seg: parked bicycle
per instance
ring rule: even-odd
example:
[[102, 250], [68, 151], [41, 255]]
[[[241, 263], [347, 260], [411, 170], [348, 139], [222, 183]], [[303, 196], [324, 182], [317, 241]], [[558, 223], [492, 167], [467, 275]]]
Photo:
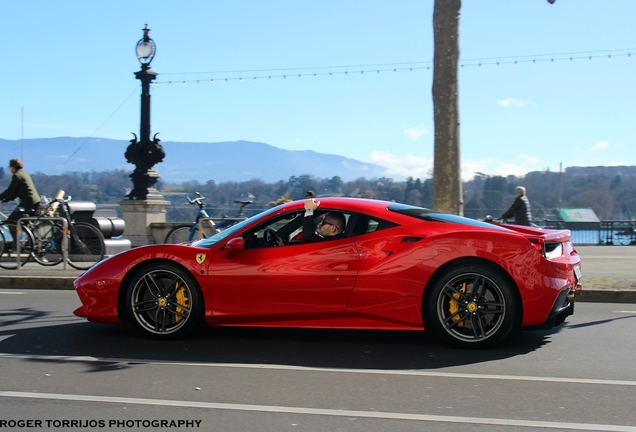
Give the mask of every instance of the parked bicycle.
[[613, 244], [618, 245], [627, 245], [636, 244], [636, 220], [633, 219], [627, 223], [623, 224], [617, 231], [613, 232]]
[[[32, 236], [27, 231], [23, 230], [18, 231], [15, 223], [6, 220], [7, 216], [1, 213], [2, 221], [0, 224], [0, 236], [2, 240], [2, 249], [0, 252], [0, 268], [9, 269], [16, 269], [18, 266], [18, 254], [17, 250], [18, 246], [14, 238], [19, 238], [20, 258], [20, 266], [29, 260], [33, 242]], [[31, 216], [31, 214], [27, 214], [25, 209], [24, 216]]]
[[194, 193], [198, 196], [194, 199], [187, 198], [189, 204], [199, 206], [195, 220], [192, 224], [183, 224], [172, 228], [166, 237], [164, 243], [174, 244], [192, 241], [210, 237], [224, 229], [235, 224], [241, 220], [246, 219], [242, 212], [245, 207], [253, 202], [249, 200], [234, 200], [234, 202], [239, 204], [239, 210], [237, 215], [232, 218], [224, 216], [218, 224], [208, 218], [210, 217], [204, 208], [203, 201], [206, 199], [198, 192]]
[[[86, 270], [104, 258], [105, 252], [105, 243], [103, 235], [99, 229], [86, 222], [75, 222], [72, 218], [69, 204], [71, 200], [70, 196], [65, 199], [57, 198], [48, 203], [34, 214], [26, 213], [21, 228], [9, 222], [3, 222], [1, 231], [5, 238], [5, 244], [0, 257], [0, 267], [8, 269], [16, 269], [19, 261], [22, 266], [31, 258], [37, 263], [47, 266], [53, 266], [62, 262], [64, 258], [64, 237], [66, 237], [67, 254], [66, 259], [68, 264], [72, 267], [79, 270]], [[13, 239], [19, 233], [20, 244], [18, 261], [18, 249]]]

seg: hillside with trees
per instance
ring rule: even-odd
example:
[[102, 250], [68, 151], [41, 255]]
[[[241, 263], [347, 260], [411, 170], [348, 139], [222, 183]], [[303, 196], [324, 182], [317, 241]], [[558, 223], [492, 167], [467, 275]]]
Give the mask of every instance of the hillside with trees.
[[[545, 171], [529, 173], [522, 177], [477, 175], [471, 180], [463, 183], [464, 199], [464, 216], [482, 220], [486, 215], [498, 216], [506, 210], [514, 199], [514, 188], [519, 185], [525, 186], [531, 203], [533, 216], [538, 219], [557, 219], [555, 209], [562, 207], [591, 207], [601, 220], [628, 220], [636, 216], [636, 166], [617, 167], [575, 167], [566, 169], [563, 173]], [[355, 196], [401, 202], [431, 208], [433, 197], [433, 179], [408, 179], [404, 181], [395, 181], [389, 178], [359, 179], [345, 182], [340, 177], [318, 178], [306, 174], [269, 184], [259, 179], [239, 182], [230, 181], [217, 183], [212, 179], [204, 183], [190, 182], [179, 184], [158, 184], [158, 188], [166, 199], [174, 202], [168, 209], [167, 221], [192, 220], [195, 210], [187, 204], [185, 196], [193, 196], [196, 190], [206, 197], [206, 203], [213, 216], [234, 215], [238, 207], [233, 200], [243, 197], [252, 196], [253, 204], [246, 209], [246, 214], [250, 215], [263, 210], [281, 198], [302, 199], [306, 190], [313, 190], [317, 196]], [[128, 171], [111, 170], [100, 172], [69, 172], [58, 175], [48, 175], [36, 172], [31, 174], [40, 194], [52, 197], [61, 188], [75, 200], [92, 201], [100, 205], [117, 207], [117, 202], [123, 199], [132, 186]], [[11, 176], [7, 169], [0, 168], [0, 191], [8, 186]], [[7, 213], [13, 209], [14, 203], [2, 205], [2, 212]]]

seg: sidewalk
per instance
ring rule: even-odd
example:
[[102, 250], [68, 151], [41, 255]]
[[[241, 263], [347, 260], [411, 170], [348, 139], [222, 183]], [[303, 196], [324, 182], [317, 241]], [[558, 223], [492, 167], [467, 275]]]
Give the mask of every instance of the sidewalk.
[[[583, 289], [577, 296], [577, 302], [636, 303], [636, 246], [580, 246], [576, 249], [581, 257], [583, 276], [582, 283]], [[68, 267], [64, 270], [62, 264], [52, 267], [46, 267], [33, 263], [28, 263], [18, 270], [10, 270], [0, 269], [0, 289], [38, 289], [73, 290], [73, 281], [84, 272]]]

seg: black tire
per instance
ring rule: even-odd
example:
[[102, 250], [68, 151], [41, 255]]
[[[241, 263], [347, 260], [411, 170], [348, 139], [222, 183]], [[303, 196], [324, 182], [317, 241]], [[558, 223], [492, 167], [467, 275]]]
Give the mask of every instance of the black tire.
[[462, 348], [483, 348], [499, 342], [509, 335], [516, 325], [517, 301], [509, 282], [498, 272], [488, 267], [477, 265], [466, 265], [449, 271], [441, 277], [433, 287], [427, 307], [429, 321], [438, 336], [449, 343]]
[[129, 285], [126, 297], [126, 307], [129, 320], [147, 336], [157, 339], [175, 339], [183, 337], [195, 329], [200, 322], [202, 315], [203, 299], [198, 286], [192, 276], [181, 268], [171, 264], [160, 263], [148, 266], [142, 269], [133, 279]]
[[71, 267], [80, 270], [86, 270], [88, 269], [103, 259], [105, 254], [105, 244], [103, 235], [100, 230], [87, 223], [79, 222], [70, 227], [71, 233], [69, 239], [67, 261]]
[[203, 232], [198, 230], [199, 229], [195, 229], [192, 239], [190, 239], [190, 234], [192, 225], [181, 225], [176, 227], [175, 227], [169, 232], [164, 241], [164, 243], [169, 244], [176, 244], [208, 238], [214, 234], [209, 226], [204, 226]]
[[64, 237], [63, 227], [55, 221], [47, 220], [36, 221], [33, 227], [33, 238], [34, 242], [31, 255], [34, 260], [41, 265], [46, 266], [53, 266], [59, 264], [63, 259], [63, 251], [62, 249]]
[[[0, 268], [9, 269], [18, 269], [18, 263], [17, 246], [14, 240], [13, 236], [17, 231], [16, 223], [4, 221], [0, 224], [0, 228], [4, 237], [4, 246], [0, 258]], [[27, 227], [22, 227], [20, 235], [20, 239], [19, 243], [20, 247], [20, 266], [22, 266], [30, 259], [33, 246], [33, 235]]]

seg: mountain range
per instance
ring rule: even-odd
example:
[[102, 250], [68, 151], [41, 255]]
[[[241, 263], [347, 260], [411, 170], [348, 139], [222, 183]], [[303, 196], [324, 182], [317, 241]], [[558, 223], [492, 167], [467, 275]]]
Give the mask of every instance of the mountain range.
[[[166, 153], [164, 160], [154, 166], [162, 182], [176, 184], [191, 181], [202, 183], [212, 180], [218, 182], [258, 179], [268, 182], [286, 181], [293, 176], [310, 175], [316, 178], [331, 178], [338, 175], [343, 181], [350, 181], [362, 177], [371, 179], [386, 176], [384, 167], [336, 155], [324, 154], [309, 150], [300, 151], [284, 150], [265, 143], [242, 141], [213, 143], [160, 141]], [[71, 172], [118, 170], [133, 171], [135, 166], [127, 162], [124, 155], [130, 141], [94, 138], [60, 137], [17, 140], [0, 140], [0, 148], [7, 159], [24, 156], [24, 163], [26, 172], [53, 175]]]

